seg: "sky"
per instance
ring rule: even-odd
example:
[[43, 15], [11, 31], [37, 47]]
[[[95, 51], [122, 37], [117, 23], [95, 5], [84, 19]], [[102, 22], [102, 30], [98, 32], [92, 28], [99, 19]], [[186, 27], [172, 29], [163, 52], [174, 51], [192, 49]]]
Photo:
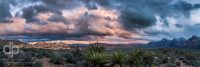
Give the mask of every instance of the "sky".
[[138, 0], [78, 0], [0, 0], [0, 38], [5, 39], [16, 39], [24, 41], [55, 40], [81, 40], [96, 41], [101, 40], [99, 41], [119, 42], [142, 43], [146, 43], [152, 41], [160, 40], [163, 38], [170, 38], [168, 39], [176, 38], [180, 38], [182, 37], [187, 38], [193, 35], [200, 35], [200, 0]]

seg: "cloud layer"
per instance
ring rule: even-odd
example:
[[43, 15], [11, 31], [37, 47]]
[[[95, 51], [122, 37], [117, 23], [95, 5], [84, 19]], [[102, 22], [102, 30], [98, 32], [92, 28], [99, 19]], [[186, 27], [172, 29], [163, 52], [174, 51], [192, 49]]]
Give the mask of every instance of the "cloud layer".
[[[146, 0], [110, 0], [7, 0], [5, 1], [0, 1], [0, 35], [12, 36], [27, 35], [36, 35], [34, 36], [43, 35], [55, 36], [65, 35], [73, 37], [79, 39], [79, 37], [85, 37], [91, 39], [95, 38], [96, 39], [101, 38], [99, 39], [104, 39], [110, 37], [118, 39], [145, 40], [157, 40], [164, 37], [168, 38], [179, 37], [188, 37], [192, 35], [200, 35], [197, 31], [200, 27], [199, 15], [200, 11], [199, 10], [200, 4], [193, 4], [185, 1], [179, 0], [150, 0], [152, 1]], [[181, 34], [178, 36], [174, 36], [174, 34]]]

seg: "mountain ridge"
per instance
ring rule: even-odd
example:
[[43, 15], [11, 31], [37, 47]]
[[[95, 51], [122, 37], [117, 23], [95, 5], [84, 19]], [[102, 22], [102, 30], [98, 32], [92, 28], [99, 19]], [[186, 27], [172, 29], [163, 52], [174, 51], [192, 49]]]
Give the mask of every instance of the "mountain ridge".
[[162, 40], [154, 42], [153, 41], [148, 43], [147, 45], [146, 43], [144, 47], [151, 48], [185, 48], [196, 49], [200, 49], [200, 37], [195, 35], [191, 36], [193, 37], [187, 39], [183, 38], [175, 38], [171, 40], [164, 38]]

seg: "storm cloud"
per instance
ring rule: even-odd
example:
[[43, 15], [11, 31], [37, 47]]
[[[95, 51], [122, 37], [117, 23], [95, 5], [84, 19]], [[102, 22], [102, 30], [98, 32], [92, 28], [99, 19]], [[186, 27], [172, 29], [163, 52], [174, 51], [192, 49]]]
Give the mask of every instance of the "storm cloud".
[[159, 39], [163, 37], [173, 38], [174, 33], [182, 32], [186, 33], [178, 37], [182, 37], [189, 32], [193, 35], [191, 32], [195, 33], [195, 35], [200, 35], [193, 31], [188, 31], [188, 28], [195, 29], [199, 28], [199, 24], [198, 18], [194, 15], [199, 13], [200, 4], [194, 4], [181, 0], [5, 0], [7, 1], [0, 0], [0, 35], [68, 35], [76, 37], [77, 36], [86, 36], [91, 35], [97, 37], [111, 36], [118, 37], [126, 39], [142, 39], [147, 40], [145, 39], [152, 40]]

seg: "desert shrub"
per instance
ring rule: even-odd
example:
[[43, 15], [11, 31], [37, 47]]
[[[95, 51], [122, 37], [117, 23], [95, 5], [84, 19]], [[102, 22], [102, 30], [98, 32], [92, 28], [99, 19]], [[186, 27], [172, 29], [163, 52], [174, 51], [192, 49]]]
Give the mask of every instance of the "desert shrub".
[[78, 59], [73, 56], [70, 54], [66, 54], [64, 57], [66, 62], [69, 63], [71, 63], [76, 64], [78, 60]]
[[43, 64], [41, 62], [38, 62], [34, 63], [32, 67], [43, 67]]
[[168, 63], [163, 66], [165, 67], [176, 67], [176, 65], [171, 63]]
[[48, 62], [55, 64], [60, 65], [64, 64], [64, 59], [59, 52], [52, 52], [51, 54], [50, 61]]

